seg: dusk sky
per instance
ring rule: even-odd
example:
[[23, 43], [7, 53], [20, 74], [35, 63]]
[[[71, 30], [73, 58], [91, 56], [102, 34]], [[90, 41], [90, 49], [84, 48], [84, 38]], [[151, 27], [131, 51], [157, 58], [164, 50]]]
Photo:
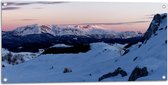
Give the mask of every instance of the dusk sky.
[[139, 31], [144, 32], [148, 28], [154, 14], [159, 13], [164, 13], [165, 9], [161, 8], [163, 4], [155, 3], [122, 3], [102, 2], [7, 2], [7, 6], [3, 6], [2, 9], [2, 30], [5, 31], [12, 30], [16, 28], [16, 27], [33, 24], [45, 25], [49, 25], [56, 24], [54, 25], [65, 24], [95, 24], [100, 25], [104, 27], [109, 30], [122, 31]]

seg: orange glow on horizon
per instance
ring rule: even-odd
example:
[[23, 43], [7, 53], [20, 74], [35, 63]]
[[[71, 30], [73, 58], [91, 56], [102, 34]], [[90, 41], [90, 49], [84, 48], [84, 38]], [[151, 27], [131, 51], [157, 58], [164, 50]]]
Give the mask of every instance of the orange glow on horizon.
[[[47, 4], [40, 4], [20, 5], [15, 6], [20, 8], [16, 9], [8, 10], [2, 10], [2, 30], [5, 31], [12, 30], [16, 28], [17, 27], [34, 24], [38, 24], [43, 25], [41, 24], [47, 25], [45, 24], [50, 25], [55, 24], [53, 25], [66, 24], [71, 24], [92, 23], [101, 23], [99, 22], [106, 23], [114, 23], [112, 22], [119, 23], [124, 22], [145, 21], [150, 21], [152, 20], [149, 15], [159, 13], [163, 13], [161, 12], [166, 11], [159, 8], [162, 4], [150, 4], [130, 3], [109, 3], [101, 2], [103, 3], [96, 2], [92, 3], [92, 2], [74, 2], [70, 3], [52, 4], [45, 5]], [[150, 23], [151, 22], [145, 22], [141, 23], [133, 23], [129, 24], [127, 23], [112, 25], [104, 25], [105, 29], [111, 30], [122, 31], [138, 31], [145, 32], [148, 27]], [[137, 7], [135, 9], [134, 5], [135, 6]]]

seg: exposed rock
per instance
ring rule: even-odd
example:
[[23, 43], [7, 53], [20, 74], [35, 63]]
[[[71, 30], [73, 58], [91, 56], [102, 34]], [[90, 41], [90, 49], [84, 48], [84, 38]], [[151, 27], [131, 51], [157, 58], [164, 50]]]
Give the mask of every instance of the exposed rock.
[[126, 49], [130, 47], [135, 44], [137, 43], [128, 43], [124, 48]]
[[166, 31], [167, 27], [167, 25], [165, 28]]
[[[143, 37], [143, 43], [144, 43], [148, 42], [146, 41], [150, 39], [149, 38], [154, 34], [155, 35], [157, 35], [156, 32], [157, 31], [159, 27], [162, 19], [166, 18], [167, 16], [167, 14], [161, 14], [163, 15], [157, 14], [156, 14], [153, 19], [148, 29], [145, 33]], [[164, 28], [160, 28], [159, 30], [162, 30]]]
[[158, 29], [161, 30], [163, 30], [163, 28]]
[[153, 35], [151, 34], [156, 34], [156, 32], [158, 29], [160, 25], [161, 20], [162, 18], [160, 14], [156, 14], [153, 19], [151, 24], [150, 25], [148, 29], [145, 33], [143, 37], [144, 41], [143, 39], [143, 42], [146, 43], [148, 39]]
[[92, 74], [89, 74], [89, 76], [92, 76]]
[[122, 77], [127, 76], [127, 75], [126, 71], [122, 70], [119, 66], [114, 72], [110, 72], [106, 74], [105, 74], [98, 79], [98, 81], [100, 81], [107, 78], [116, 76], [120, 74]]
[[138, 45], [138, 49], [139, 48], [143, 45], [139, 44], [141, 45]]
[[167, 40], [165, 40], [165, 44], [167, 44]]
[[139, 57], [136, 57], [132, 60], [134, 61]]
[[164, 14], [162, 17], [162, 19], [166, 18], [167, 16], [167, 14]]
[[73, 71], [69, 68], [64, 68], [63, 74], [64, 73], [68, 73]]
[[129, 49], [126, 49], [123, 54], [124, 55], [128, 53], [129, 51]]
[[6, 65], [2, 65], [3, 69], [5, 66]]
[[134, 81], [139, 78], [141, 77], [148, 76], [148, 74], [147, 67], [139, 68], [140, 67], [135, 67], [135, 68], [132, 72], [128, 80], [129, 81]]

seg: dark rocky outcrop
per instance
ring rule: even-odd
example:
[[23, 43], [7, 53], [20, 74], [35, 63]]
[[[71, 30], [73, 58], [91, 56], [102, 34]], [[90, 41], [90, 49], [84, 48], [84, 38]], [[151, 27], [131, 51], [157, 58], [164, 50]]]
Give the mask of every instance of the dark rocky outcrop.
[[[153, 19], [149, 27], [145, 33], [143, 37], [143, 43], [144, 43], [148, 42], [146, 41], [150, 39], [149, 38], [153, 35], [151, 34], [157, 35], [156, 32], [158, 29], [160, 25], [162, 19], [166, 18], [167, 16], [167, 14], [159, 15], [161, 14], [156, 14]], [[160, 30], [161, 30], [161, 29], [160, 28]]]
[[167, 40], [165, 40], [165, 44], [167, 44]]
[[139, 68], [140, 67], [135, 67], [135, 68], [132, 72], [128, 80], [129, 81], [134, 81], [139, 78], [141, 77], [148, 76], [148, 72], [147, 67]]
[[159, 25], [160, 25], [161, 17], [159, 14], [156, 14], [153, 19], [148, 29], [145, 33], [143, 37], [145, 42], [153, 35], [151, 34], [155, 34], [158, 29]]
[[73, 71], [69, 68], [64, 68], [63, 74], [64, 73], [68, 73]]
[[137, 46], [139, 47], [137, 48], [139, 48], [143, 45], [141, 44]]
[[124, 47], [125, 49], [129, 48], [133, 45], [137, 44], [139, 42], [134, 42], [136, 43], [129, 43], [125, 46]]
[[92, 76], [92, 74], [89, 74], [89, 76]]
[[134, 61], [137, 60], [138, 57], [136, 57], [132, 60]]
[[167, 14], [164, 14], [162, 17], [162, 19], [166, 18], [167, 16]]
[[127, 53], [131, 50], [128, 49], [124, 49], [124, 53], [122, 55], [128, 54]]
[[102, 81], [102, 80], [107, 78], [116, 76], [120, 74], [122, 77], [127, 76], [127, 72], [122, 69], [119, 67], [113, 72], [108, 72], [110, 73], [105, 74], [98, 79], [98, 81]]
[[2, 65], [3, 69], [5, 66], [6, 65]]
[[163, 30], [163, 28], [158, 29], [161, 30]]
[[165, 28], [166, 31], [167, 27], [167, 25]]

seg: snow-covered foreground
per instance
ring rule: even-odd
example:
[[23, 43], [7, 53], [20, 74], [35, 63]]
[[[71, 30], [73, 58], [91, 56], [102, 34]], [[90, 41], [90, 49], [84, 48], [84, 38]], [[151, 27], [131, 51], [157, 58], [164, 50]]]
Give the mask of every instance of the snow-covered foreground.
[[[103, 75], [113, 71], [120, 67], [125, 71], [127, 72], [127, 75], [123, 77], [120, 75], [115, 76], [104, 79], [101, 81], [128, 81], [129, 78], [132, 72], [137, 66], [141, 68], [146, 66], [148, 73], [148, 75], [137, 79], [138, 81], [145, 80], [167, 80], [162, 78], [163, 76], [167, 77], [167, 26], [167, 22], [165, 17], [161, 22], [159, 27], [155, 34], [152, 34], [152, 35], [149, 40], [146, 41], [146, 43], [140, 43], [133, 45], [126, 50], [130, 50], [126, 53], [124, 53], [124, 46], [116, 44], [112, 45], [104, 43], [92, 43], [91, 46], [91, 50], [85, 53], [73, 54], [49, 54], [45, 55], [43, 54], [38, 57], [28, 61], [27, 62], [12, 66], [7, 66], [9, 67], [2, 68], [2, 79], [7, 77], [7, 83], [16, 83], [49, 82], [97, 82], [99, 78]], [[71, 70], [70, 71], [66, 73], [64, 72], [66, 67], [67, 68]]]
[[[109, 64], [110, 67], [110, 65], [108, 61], [113, 60], [119, 56], [120, 56], [120, 54], [118, 48], [116, 48], [107, 44], [103, 43], [94, 43], [96, 44], [92, 44], [92, 50], [86, 53], [72, 54], [56, 54], [58, 55], [52, 54], [42, 55], [37, 58], [21, 64], [13, 66], [9, 66], [5, 68], [2, 69], [3, 77], [4, 78], [8, 78], [8, 82], [50, 82], [77, 81], [97, 81], [96, 77], [98, 77], [102, 74], [101, 70], [108, 70], [104, 68]], [[69, 73], [63, 73], [64, 68], [71, 68], [73, 72]], [[95, 74], [95, 77], [92, 77], [88, 78], [90, 73], [94, 76]], [[54, 67], [53, 68], [53, 69], [50, 68]], [[110, 68], [111, 70], [113, 69], [111, 68]]]
[[[148, 68], [149, 74], [147, 77], [143, 77], [138, 79], [139, 80], [162, 80], [162, 76], [167, 74], [166, 73], [166, 46], [165, 42], [166, 38], [166, 31], [164, 30], [160, 30], [157, 36], [153, 36], [146, 44], [142, 44], [140, 48], [138, 44], [131, 47], [129, 52], [121, 57], [121, 47], [123, 46], [115, 45], [111, 45], [103, 43], [95, 43], [91, 45], [92, 50], [88, 51], [87, 53], [71, 54], [61, 54], [53, 55], [55, 54], [43, 55], [39, 56], [39, 57], [24, 63], [17, 65], [13, 66], [9, 66], [5, 68], [2, 68], [2, 74], [3, 78], [8, 78], [8, 82], [75, 82], [98, 81], [98, 78], [105, 74], [109, 72], [112, 72], [119, 67], [123, 68], [128, 74], [128, 76], [124, 77], [122, 77], [119, 75], [115, 77], [111, 77], [103, 80], [104, 81], [127, 81], [129, 76], [134, 68], [137, 66], [142, 67], [146, 66]], [[68, 73], [63, 73], [64, 69], [65, 68], [69, 68], [73, 71]], [[134, 61], [132, 60], [136, 57], [138, 58]]]

